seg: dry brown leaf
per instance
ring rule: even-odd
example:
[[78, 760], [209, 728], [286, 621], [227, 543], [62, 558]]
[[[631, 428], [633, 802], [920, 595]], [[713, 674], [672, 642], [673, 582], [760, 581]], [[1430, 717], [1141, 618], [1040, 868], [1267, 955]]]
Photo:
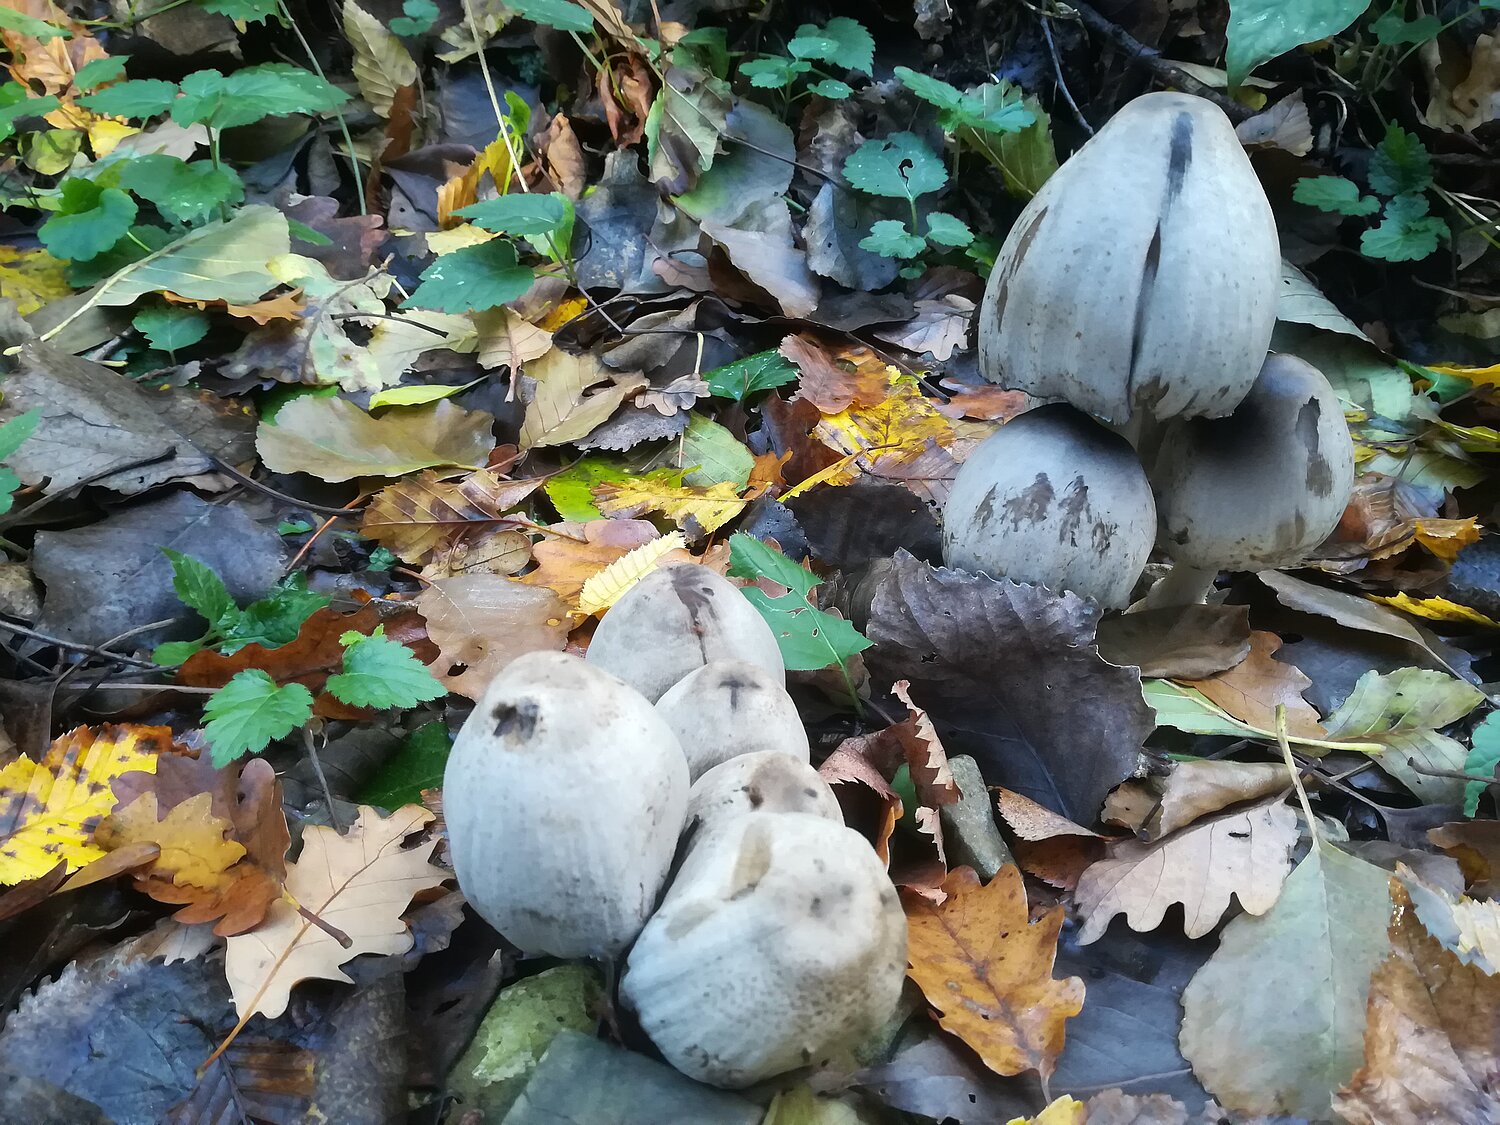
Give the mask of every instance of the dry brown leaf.
[[1142, 840], [1156, 840], [1198, 819], [1236, 804], [1263, 798], [1291, 786], [1289, 771], [1281, 763], [1248, 763], [1202, 759], [1175, 763], [1167, 776], [1128, 780], [1111, 792], [1104, 805], [1102, 820], [1131, 830]]
[[1326, 733], [1317, 711], [1300, 694], [1312, 682], [1297, 667], [1274, 660], [1274, 654], [1281, 646], [1282, 640], [1271, 632], [1253, 631], [1249, 655], [1235, 667], [1206, 679], [1183, 681], [1186, 686], [1198, 690], [1230, 715], [1262, 730], [1275, 730], [1277, 705], [1285, 705], [1287, 730], [1292, 736], [1321, 739]]
[[796, 397], [812, 402], [822, 414], [838, 414], [853, 405], [872, 406], [882, 403], [888, 391], [889, 377], [887, 366], [869, 348], [855, 347], [836, 352], [823, 346], [816, 338], [806, 335], [788, 335], [782, 341], [777, 351], [798, 368], [801, 374]]
[[1087, 1122], [1091, 1125], [1188, 1125], [1189, 1117], [1186, 1107], [1166, 1094], [1130, 1095], [1117, 1088], [1097, 1093], [1087, 1101]]
[[1013, 1075], [1034, 1069], [1047, 1079], [1064, 1044], [1064, 1021], [1082, 1011], [1085, 987], [1079, 978], [1053, 979], [1052, 972], [1064, 910], [1054, 907], [1034, 923], [1030, 922], [1022, 877], [1017, 867], [1007, 865], [983, 888], [969, 868], [959, 868], [943, 883], [947, 898], [940, 906], [916, 895], [905, 895], [909, 929], [909, 974], [938, 1013], [940, 1025], [966, 1042], [996, 1074]]
[[567, 605], [550, 589], [521, 583], [496, 574], [473, 574], [434, 581], [419, 597], [416, 605], [427, 621], [428, 635], [440, 651], [428, 666], [447, 689], [477, 700], [494, 677], [514, 659], [531, 651], [561, 651], [566, 643], [570, 620]]
[[633, 550], [659, 537], [658, 529], [648, 521], [599, 519], [586, 523], [562, 522], [549, 528], [549, 534], [534, 546], [533, 553], [538, 566], [519, 580], [524, 584], [551, 589], [569, 606], [577, 607], [584, 584], [592, 577]]
[[1234, 896], [1249, 914], [1262, 915], [1274, 905], [1291, 867], [1292, 851], [1298, 839], [1298, 814], [1279, 797], [1271, 802], [1204, 820], [1156, 842], [1124, 841], [1113, 846], [1108, 856], [1085, 870], [1074, 893], [1075, 903], [1085, 919], [1078, 941], [1087, 945], [1102, 936], [1114, 915], [1124, 913], [1131, 928], [1141, 933], [1159, 927], [1169, 906], [1180, 903], [1184, 910], [1184, 931], [1190, 939], [1208, 934], [1219, 922]]
[[941, 385], [951, 393], [946, 404], [939, 403], [936, 408], [951, 419], [964, 417], [985, 421], [1007, 421], [1028, 409], [1034, 400], [1024, 392], [1004, 389], [994, 384], [967, 384], [951, 379], [943, 379]]
[[1016, 837], [1011, 847], [1022, 869], [1056, 887], [1070, 889], [1075, 887], [1084, 870], [1104, 856], [1107, 839], [1079, 825], [1020, 794], [1004, 788], [995, 787], [996, 808], [1002, 822], [1009, 827]]
[[1470, 896], [1478, 898], [1494, 898], [1500, 891], [1500, 821], [1485, 820], [1451, 822], [1428, 831], [1428, 840], [1459, 861]]
[[408, 564], [422, 563], [445, 542], [504, 524], [504, 516], [527, 498], [542, 482], [540, 478], [525, 480], [503, 480], [494, 471], [479, 470], [458, 480], [443, 480], [439, 472], [429, 471], [402, 480], [379, 491], [362, 513], [361, 534], [381, 543]]
[[316, 1053], [283, 1040], [244, 1037], [233, 1044], [198, 1077], [197, 1083], [187, 1096], [164, 1112], [163, 1125], [204, 1125], [249, 1119], [271, 1122], [309, 1121], [318, 1119], [309, 1112], [315, 1089]]
[[1250, 653], [1250, 634], [1248, 606], [1196, 605], [1137, 610], [1106, 616], [1098, 625], [1096, 641], [1101, 657], [1117, 665], [1138, 667], [1143, 678], [1201, 679], [1221, 673], [1241, 663]]
[[1500, 978], [1463, 963], [1423, 928], [1400, 881], [1392, 880], [1394, 910], [1389, 931], [1393, 952], [1374, 973], [1368, 998], [1364, 1064], [1334, 1098], [1334, 1111], [1349, 1125], [1428, 1125], [1433, 1122], [1474, 1123], [1500, 1120]]
[[344, 836], [327, 827], [311, 826], [304, 831], [302, 853], [286, 874], [286, 890], [300, 906], [351, 940], [347, 948], [283, 899], [274, 902], [264, 924], [251, 932], [230, 937], [226, 944], [225, 970], [242, 1027], [255, 1012], [274, 1019], [285, 1012], [294, 983], [313, 978], [353, 982], [339, 967], [361, 953], [398, 954], [411, 948], [413, 938], [401, 916], [416, 893], [439, 885], [451, 876], [429, 862], [435, 839], [408, 849], [402, 843], [432, 818], [426, 810], [412, 804], [382, 819], [375, 809], [362, 805], [357, 821]]
[[609, 418], [628, 396], [649, 385], [644, 376], [637, 373], [619, 373], [611, 371], [592, 353], [573, 355], [555, 347], [545, 355], [526, 365], [522, 396], [527, 404], [518, 439], [522, 449], [570, 443], [585, 437]]
[[839, 745], [818, 767], [818, 773], [834, 790], [846, 823], [867, 838], [882, 861], [889, 867], [891, 858], [890, 843], [897, 824], [904, 813], [904, 804], [881, 770], [865, 753], [859, 739], [852, 738]]
[[472, 314], [477, 335], [478, 358], [482, 367], [489, 369], [504, 366], [514, 368], [545, 355], [552, 348], [552, 333], [527, 321], [514, 311], [504, 306]]
[[576, 202], [580, 200], [587, 185], [587, 173], [586, 162], [582, 148], [568, 118], [559, 112], [553, 116], [546, 129], [534, 140], [534, 146], [543, 167], [557, 189]]

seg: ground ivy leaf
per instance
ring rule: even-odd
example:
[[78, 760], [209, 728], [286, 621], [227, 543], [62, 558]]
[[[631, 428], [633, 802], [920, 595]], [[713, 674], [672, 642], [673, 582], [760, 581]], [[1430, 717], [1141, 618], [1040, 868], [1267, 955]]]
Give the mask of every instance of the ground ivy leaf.
[[350, 706], [382, 709], [405, 708], [446, 695], [447, 691], [407, 646], [381, 635], [371, 635], [356, 640], [345, 648], [342, 671], [329, 677], [325, 686], [335, 697]]
[[167, 111], [179, 94], [179, 87], [171, 82], [154, 79], [141, 80], [128, 80], [76, 99], [79, 104], [96, 113], [139, 120], [152, 117]]
[[850, 70], [869, 75], [873, 68], [874, 42], [870, 32], [860, 22], [848, 17], [834, 17], [821, 27], [811, 24], [800, 25], [795, 37], [788, 44], [788, 52], [798, 59], [813, 59], [828, 63], [838, 68]]
[[405, 0], [403, 7], [404, 16], [390, 20], [390, 30], [395, 34], [402, 37], [413, 37], [427, 34], [441, 13], [433, 0]]
[[593, 28], [593, 17], [583, 6], [568, 0], [508, 0], [506, 6], [533, 22], [560, 30], [588, 34]]
[[247, 753], [256, 753], [305, 724], [312, 715], [312, 696], [306, 687], [296, 683], [278, 686], [269, 674], [259, 669], [248, 669], [238, 673], [210, 697], [204, 711], [205, 718], [204, 735], [210, 746], [215, 766], [222, 767]]
[[941, 245], [952, 248], [964, 248], [974, 241], [973, 231], [961, 220], [945, 212], [934, 212], [927, 216], [928, 229], [927, 234], [928, 239]]
[[910, 132], [900, 132], [883, 139], [866, 141], [846, 159], [843, 169], [846, 180], [853, 186], [870, 194], [884, 197], [912, 199], [923, 194], [941, 189], [947, 182], [947, 172], [942, 162], [920, 138]]
[[480, 245], [461, 249], [441, 256], [421, 275], [422, 283], [403, 304], [403, 308], [424, 308], [453, 313], [485, 310], [515, 300], [525, 293], [535, 278], [530, 267], [519, 264], [514, 246], [504, 239], [498, 238]]
[[570, 202], [560, 193], [516, 193], [504, 195], [459, 209], [456, 214], [472, 221], [477, 226], [490, 232], [517, 236], [546, 234], [558, 231], [567, 221]]
[[283, 62], [243, 68], [227, 77], [214, 70], [201, 70], [188, 75], [181, 81], [182, 96], [171, 105], [172, 118], [179, 124], [201, 123], [220, 129], [249, 124], [265, 118], [299, 113], [314, 114], [330, 111], [347, 102], [350, 96], [311, 72]]
[[132, 319], [132, 326], [143, 334], [153, 348], [163, 351], [173, 352], [201, 341], [208, 333], [209, 319], [204, 311], [180, 306], [162, 306], [143, 309]]
[[797, 77], [810, 71], [812, 66], [804, 61], [775, 57], [766, 57], [748, 61], [742, 64], [739, 69], [741, 74], [749, 79], [752, 87], [768, 89], [781, 89], [791, 84]]
[[926, 240], [919, 235], [912, 234], [907, 228], [905, 223], [899, 220], [890, 219], [877, 221], [872, 225], [870, 233], [858, 243], [859, 248], [890, 258], [905, 259], [915, 258], [926, 249]]
[[1431, 159], [1425, 147], [1415, 135], [1393, 123], [1388, 127], [1384, 138], [1376, 147], [1371, 157], [1368, 174], [1371, 188], [1381, 195], [1392, 197], [1423, 191], [1433, 183]]
[[853, 88], [843, 81], [832, 79], [823, 79], [809, 86], [811, 92], [832, 100], [843, 100], [853, 95]]
[[1294, 186], [1293, 199], [1297, 202], [1327, 212], [1351, 216], [1361, 216], [1373, 214], [1380, 209], [1380, 202], [1375, 197], [1361, 194], [1358, 186], [1347, 178], [1335, 176], [1318, 176], [1300, 178]]
[[1418, 260], [1432, 254], [1448, 231], [1446, 225], [1441, 219], [1428, 215], [1428, 202], [1424, 195], [1413, 193], [1397, 196], [1387, 204], [1380, 225], [1363, 233], [1361, 240], [1361, 250], [1367, 256], [1394, 262]]
[[38, 231], [38, 238], [54, 257], [71, 260], [87, 261], [109, 249], [128, 232], [138, 210], [136, 203], [127, 193], [117, 188], [102, 188], [94, 182], [71, 178], [64, 181], [62, 190], [63, 210], [49, 219]]
[[207, 12], [223, 15], [236, 22], [243, 23], [261, 22], [277, 13], [277, 0], [198, 0], [199, 5]]
[[1443, 20], [1433, 15], [1425, 15], [1410, 21], [1405, 19], [1398, 4], [1384, 12], [1370, 24], [1370, 30], [1380, 44], [1388, 46], [1397, 46], [1422, 43], [1436, 37], [1444, 28]]

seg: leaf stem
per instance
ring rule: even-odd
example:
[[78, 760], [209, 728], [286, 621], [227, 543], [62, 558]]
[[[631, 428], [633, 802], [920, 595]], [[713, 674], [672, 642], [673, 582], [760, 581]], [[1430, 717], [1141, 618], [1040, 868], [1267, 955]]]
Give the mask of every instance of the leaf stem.
[[[348, 125], [342, 110], [335, 108], [333, 112], [339, 125], [353, 169], [357, 201], [361, 216], [368, 214], [363, 188], [364, 178]], [[283, 18], [293, 31], [307, 56], [313, 70], [323, 81], [331, 86], [309, 43], [284, 0], [277, 0], [277, 6]]]
[[1286, 717], [1287, 709], [1285, 704], [1278, 704], [1276, 710], [1276, 737], [1306, 818], [1314, 852], [1321, 851], [1321, 838], [1300, 773], [1291, 753], [1286, 727]]

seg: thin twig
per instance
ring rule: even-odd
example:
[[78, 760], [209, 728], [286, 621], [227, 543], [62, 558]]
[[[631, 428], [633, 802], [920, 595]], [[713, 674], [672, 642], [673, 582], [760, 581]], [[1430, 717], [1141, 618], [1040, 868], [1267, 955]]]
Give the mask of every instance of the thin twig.
[[1051, 28], [1051, 20], [1043, 16], [1041, 23], [1044, 35], [1054, 67], [1058, 89], [1063, 97], [1081, 128], [1090, 136], [1095, 135], [1095, 129], [1085, 117], [1073, 97], [1067, 84], [1060, 55]]
[[200, 450], [213, 461], [218, 469], [226, 473], [239, 482], [268, 496], [323, 515], [341, 516], [347, 518], [354, 514], [346, 507], [342, 508], [319, 504], [275, 490], [243, 473], [218, 457]]
[[342, 835], [345, 829], [340, 823], [334, 805], [334, 800], [315, 747], [315, 742], [309, 727], [303, 726], [302, 731], [303, 741], [315, 775], [320, 785], [327, 807], [330, 821], [336, 832]]
[[7, 527], [23, 521], [28, 522], [37, 511], [58, 500], [72, 496], [91, 484], [130, 470], [159, 462], [176, 456], [178, 450], [174, 447], [157, 454], [124, 463], [86, 477], [66, 488], [50, 494], [23, 509], [17, 509], [0, 518], [0, 528]]
[[150, 662], [116, 654], [104, 653], [99, 646], [86, 645], [43, 634], [24, 626], [0, 618], [0, 630], [8, 631], [68, 651], [80, 653], [135, 667], [153, 670], [158, 666]]

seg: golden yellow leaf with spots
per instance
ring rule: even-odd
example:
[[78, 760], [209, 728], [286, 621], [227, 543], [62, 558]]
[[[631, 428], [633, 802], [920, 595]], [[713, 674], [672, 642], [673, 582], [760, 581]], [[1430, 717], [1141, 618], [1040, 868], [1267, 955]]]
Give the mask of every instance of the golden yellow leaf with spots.
[[1368, 595], [1371, 600], [1416, 616], [1436, 621], [1464, 624], [1470, 624], [1491, 628], [1500, 628], [1500, 623], [1469, 607], [1441, 598], [1414, 598], [1404, 592], [1390, 597]]
[[603, 482], [592, 489], [598, 511], [612, 518], [634, 518], [653, 511], [662, 512], [680, 527], [686, 527], [690, 520], [705, 532], [715, 531], [744, 510], [748, 501], [741, 498], [733, 482], [723, 482], [707, 487], [671, 484], [659, 479], [637, 477], [617, 482]]
[[96, 731], [82, 726], [57, 739], [37, 763], [23, 755], [0, 770], [0, 885], [10, 885], [44, 874], [63, 859], [71, 871], [106, 854], [94, 841], [94, 830], [116, 801], [110, 784], [114, 778], [131, 771], [155, 773], [158, 754], [170, 751], [173, 739], [170, 728], [162, 726], [107, 725]]
[[563, 326], [583, 313], [588, 308], [588, 301], [583, 296], [561, 300], [537, 325], [546, 331], [555, 333]]
[[[819, 483], [836, 485], [848, 483], [862, 472], [905, 482], [911, 486], [927, 481], [950, 479], [958, 464], [946, 451], [960, 437], [954, 422], [939, 412], [935, 401], [923, 395], [918, 379], [889, 367], [890, 383], [886, 397], [874, 405], [853, 404], [839, 414], [825, 415], [814, 427], [814, 434], [824, 444], [844, 454], [846, 458], [820, 476]], [[805, 491], [811, 484], [803, 481], [798, 491]]]
[[1441, 560], [1451, 565], [1463, 548], [1478, 541], [1482, 534], [1477, 518], [1473, 516], [1461, 519], [1418, 519], [1413, 522], [1415, 540]]
[[1069, 1096], [1064, 1095], [1056, 1099], [1043, 1109], [1037, 1116], [1029, 1118], [1014, 1118], [1006, 1125], [1084, 1125], [1087, 1121], [1087, 1108], [1085, 1104], [1076, 1100]]
[[65, 280], [65, 264], [52, 256], [45, 249], [20, 250], [12, 246], [0, 245], [0, 293], [17, 302], [19, 314], [26, 316], [52, 301], [69, 295], [74, 291]]
[[600, 613], [611, 607], [646, 575], [660, 567], [665, 556], [674, 551], [686, 551], [686, 541], [682, 532], [673, 532], [641, 545], [593, 575], [584, 582], [579, 601], [579, 612], [590, 615]]
[[168, 879], [177, 885], [212, 889], [223, 880], [224, 872], [246, 854], [245, 846], [224, 837], [232, 826], [228, 820], [212, 813], [212, 794], [203, 791], [173, 806], [164, 818], [160, 818], [157, 793], [148, 791], [102, 821], [95, 832], [95, 842], [110, 851], [132, 844], [153, 843], [160, 847], [160, 854], [152, 864], [137, 874]]

